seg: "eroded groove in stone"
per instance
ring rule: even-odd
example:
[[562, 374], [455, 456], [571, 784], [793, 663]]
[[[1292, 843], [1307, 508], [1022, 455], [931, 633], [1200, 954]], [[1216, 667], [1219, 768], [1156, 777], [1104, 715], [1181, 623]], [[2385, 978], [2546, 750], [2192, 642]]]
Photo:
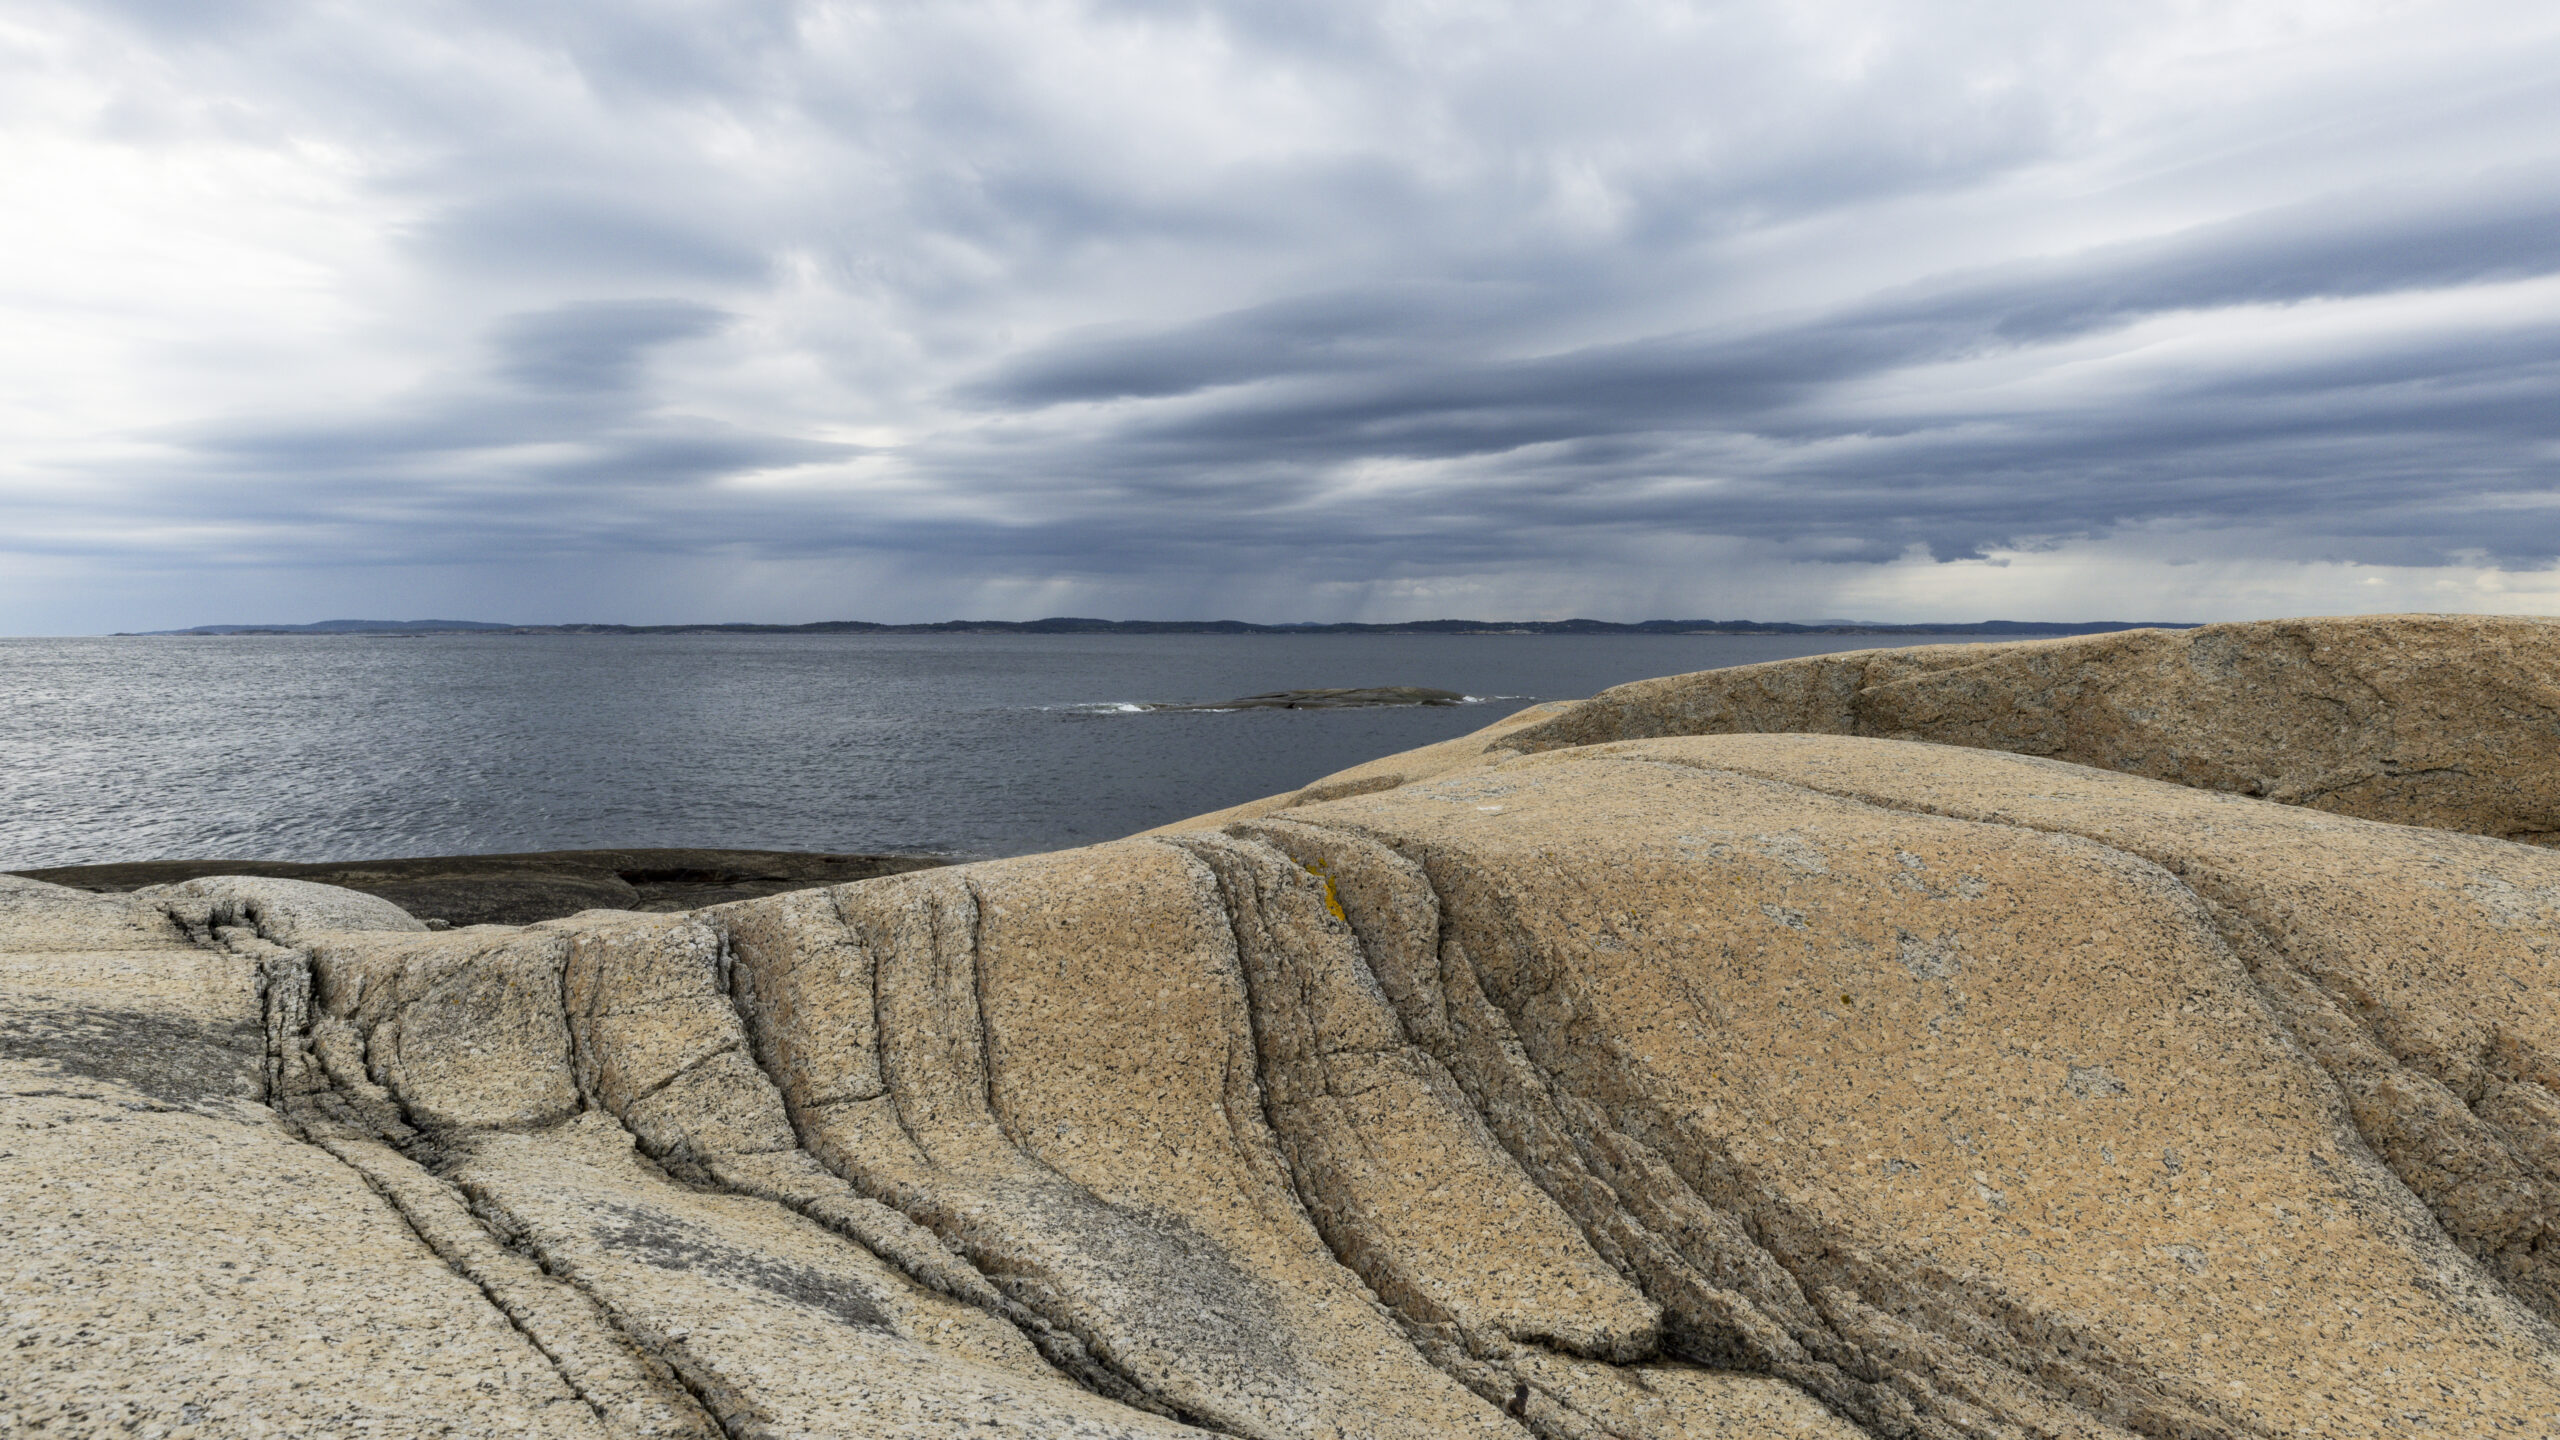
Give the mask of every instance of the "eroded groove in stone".
[[[1145, 1352], [1072, 1303], [1094, 1289], [1094, 1250], [1122, 1285], [1151, 1262], [1107, 1250], [1129, 1200], [1092, 1189], [1093, 1146], [1082, 1109], [1121, 1080], [1074, 1055], [1094, 1034], [1055, 1023], [1062, 982], [1101, 975], [1083, 1012], [1122, 1011], [1147, 972], [1226, 997], [1187, 1019], [1113, 1017], [1154, 1050], [1164, 1030], [1215, 1036], [1192, 1111], [1263, 1190], [1253, 1229], [1289, 1228], [1303, 1196], [1329, 1247], [1379, 1291], [1432, 1360], [1543, 1436], [1671, 1436], [1647, 1373], [1725, 1387], [1775, 1381], [1595, 1365], [1528, 1344], [1589, 1317], [1516, 1295], [1482, 1294], [1434, 1248], [1428, 1189], [1402, 1191], [1346, 1106], [1386, 1086], [1397, 1099], [1373, 1119], [1481, 1166], [1489, 1155], [1574, 1220], [1575, 1270], [1628, 1277], [1669, 1308], [1680, 1353], [1781, 1376], [1884, 1434], [2107, 1433], [2105, 1416], [2146, 1434], [2245, 1433], [2255, 1427], [2170, 1394], [2124, 1398], [2126, 1369], [2106, 1338], [1912, 1257], [1880, 1258], [1765, 1169], [1688, 1135], [1591, 1061], [1611, 1048], [1575, 1033], [1569, 960], [1517, 894], [1545, 882], [1549, 909], [1587, 908], [1608, 898], [1551, 856], [1490, 871], [1467, 851], [1331, 814], [1184, 839], [1172, 852], [1120, 845], [1082, 854], [1073, 877], [1004, 871], [926, 877], [906, 898], [861, 891], [751, 903], [709, 917], [589, 924], [571, 939], [435, 937], [469, 952], [376, 977], [387, 1076], [428, 1092], [434, 1112], [527, 1129], [543, 1087], [404, 1064], [404, 1038], [476, 1009], [518, 1055], [575, 1057], [573, 1086], [680, 1173], [811, 1209], [807, 1186], [843, 1183], [805, 1156], [866, 1114], [891, 1121], [845, 1155], [884, 1196], [896, 1192], [1018, 1295], [1046, 1302], [1121, 1363]], [[1741, 857], [1785, 886], [1829, 874], [1834, 854], [1800, 825], [1740, 836], [1678, 835], [1715, 868]], [[592, 1251], [670, 1232], [664, 1207], [607, 1235], [529, 1240], [589, 1285], [632, 1284]], [[627, 1304], [615, 1313], [710, 1397], [758, 1394], [777, 1380], [741, 1381]], [[1961, 937], [1895, 928], [1892, 963], [1952, 991], [1971, 957]], [[1980, 899], [1981, 877], [1942, 876], [1906, 844], [1880, 888], [1919, 905]], [[1499, 814], [1544, 762], [1521, 762], [1432, 798], [1475, 815]], [[523, 1180], [470, 1171], [489, 1212], [530, 1236]], [[1582, 960], [1625, 952], [1637, 918], [1617, 913], [1569, 931]], [[760, 1274], [705, 1220], [672, 1253]], [[1801, 937], [1823, 916], [1780, 895], [1757, 919]], [[565, 1045], [515, 1001], [567, 994]], [[2065, 1085], [2111, 1096], [2123, 1080], [2102, 1065], [2073, 1065]], [[1117, 882], [1084, 918], [1059, 914], [1059, 898]], [[1252, 1354], [1233, 1334], [1172, 1363], [1168, 1374], [1204, 1354]], [[1575, 770], [1629, 770], [1633, 755], [1595, 755]], [[1446, 1231], [1478, 1240], [1504, 1230], [1476, 1217]], [[365, 965], [347, 964], [348, 996], [361, 1011]], [[1116, 956], [1144, 952], [1160, 968], [1132, 973]], [[588, 1177], [585, 1195], [636, 1183]], [[1730, 817], [1732, 798], [1685, 809]], [[535, 953], [527, 984], [500, 980]]]
[[[904, 1221], [857, 1195], [798, 1148], [780, 1099], [753, 1058], [726, 982], [727, 937], [703, 918], [591, 920], [563, 929], [461, 931], [426, 938], [329, 937], [318, 955], [338, 1007], [393, 1043], [380, 1075], [422, 1132], [416, 1142], [471, 1196], [474, 1213], [598, 1305], [640, 1351], [676, 1373], [730, 1433], [942, 1434], [980, 1424], [1015, 1433], [1129, 1436], [1183, 1432], [1066, 1383], [1008, 1323], [945, 1293], [915, 1285], [849, 1237], [869, 1233], [926, 1260], [939, 1248]], [[469, 996], [491, 1029], [481, 1068], [402, 1065], [398, 1041], [465, 1004]], [[671, 1173], [739, 1194], [705, 1194], [669, 1179]], [[567, 1101], [528, 1115], [525, 1097], [561, 1098]], [[946, 1272], [966, 1268], [940, 1251]]]
[[[2145, 1228], [2189, 1231], [2165, 1256], [2214, 1268], [2228, 1233], [2178, 1222], [2181, 1187], [2200, 1186], [2216, 1206], [2251, 1188], [2288, 1193], [2392, 1262], [2403, 1283], [2440, 1287], [2446, 1269], [2402, 1240], [2410, 1222], [2367, 1177], [2336, 1178], [2365, 1154], [2316, 1071], [2302, 1068], [2192, 895], [2156, 868], [2081, 842], [1815, 803], [1803, 791], [1566, 753], [1299, 812], [1394, 843], [1425, 865], [1462, 951], [1539, 1071], [1589, 1111], [1564, 1116], [1566, 1134], [1637, 1140], [1795, 1275], [1807, 1299], [1923, 1412], [2046, 1428], [2074, 1414], [2153, 1434], [2246, 1432], [2268, 1424], [2198, 1381], [2141, 1360], [2173, 1339], [2084, 1280], [2058, 1290], [2038, 1272], [2088, 1266], [2106, 1233], [2076, 1166], [2007, 1131], [2047, 1132], [2093, 1154], [2095, 1172], [2146, 1167]], [[2175, 1023], [2089, 1011], [2021, 928], [2029, 914], [2102, 916], [2079, 944], [2110, 955], [2109, 993], [2158, 993]], [[2448, 1353], [2543, 1374], [2548, 1362], [2516, 1344], [2521, 1314], [2459, 1302], [2437, 1313]], [[1936, 1136], [1878, 1133], [1856, 1114], [1920, 1114], [1950, 1062], [2002, 1098]], [[2237, 1087], [2223, 1124], [2169, 1123], [2168, 1089], [2134, 1067]], [[1914, 1252], [1935, 1227], [1896, 1193], [1935, 1192], [1938, 1215], [1972, 1211], [1971, 1223]], [[2300, 1263], [2285, 1284], [2303, 1294], [2338, 1291], [2326, 1269]], [[2273, 1137], [2329, 1135], [2317, 1166]], [[1843, 1068], [1841, 1048], [1891, 1059], [1881, 1070]], [[1806, 1050], [1808, 1032], [1839, 1036], [1832, 1049]], [[2267, 1337], [2268, 1360], [2300, 1347]], [[1857, 1396], [1824, 1396], [1854, 1415]]]
[[553, 1364], [615, 1436], [713, 1437], [722, 1431], [665, 1364], [637, 1350], [587, 1294], [546, 1274], [538, 1264], [496, 1240], [450, 1187], [390, 1147], [355, 1134], [321, 1114], [310, 1113], [299, 1124], [306, 1138], [358, 1172], [400, 1213], [439, 1257], [475, 1285]]
[[2560, 856], [2476, 837], [2324, 817], [2073, 767], [2003, 756], [1932, 756], [1924, 771], [1897, 748], [1854, 740], [1772, 738], [1665, 741], [1602, 749], [1680, 763], [1715, 764], [1925, 813], [1983, 818], [2091, 838], [2168, 867], [2204, 897], [2274, 1011], [2341, 1088], [2361, 1136], [2456, 1240], [2544, 1319], [2560, 1318], [2560, 1023], [2543, 997], [2560, 987]]
[[[1482, 1397], [1500, 1403], [1542, 1437], [1670, 1437], [1688, 1432], [1648, 1391], [1641, 1372], [1585, 1359], [1644, 1360], [1658, 1344], [1659, 1310], [1594, 1252], [1565, 1212], [1502, 1150], [1440, 1062], [1411, 1041], [1365, 963], [1348, 916], [1327, 924], [1326, 857], [1310, 853], [1305, 864], [1258, 840], [1197, 837], [1180, 841], [1216, 873], [1236, 935], [1252, 1000], [1268, 1112], [1309, 1214], [1337, 1256], [1389, 1303], [1423, 1354]], [[1753, 1377], [1703, 1379], [1808, 1433], [1828, 1433], [1837, 1425], [1819, 1407], [1781, 1383]]]
[[761, 1201], [688, 1189], [637, 1160], [630, 1135], [597, 1111], [544, 1135], [481, 1134], [454, 1173], [468, 1193], [497, 1209], [549, 1266], [587, 1289], [682, 1372], [732, 1432], [939, 1436], [977, 1430], [1030, 1435], [1169, 1437], [1186, 1431], [1062, 1383], [1019, 1336], [973, 1310], [920, 1290], [885, 1284], [877, 1260], [796, 1214]]
[[1533, 1062], [1506, 1015], [1487, 999], [1457, 934], [1425, 933], [1418, 922], [1441, 914], [1430, 879], [1416, 863], [1359, 834], [1300, 824], [1237, 826], [1267, 836], [1328, 867], [1350, 917], [1406, 978], [1397, 988], [1416, 1033], [1437, 1037], [1474, 1098], [1525, 1165], [1574, 1213], [1595, 1245], [1668, 1310], [1676, 1349], [1694, 1358], [1776, 1376], [1885, 1434], [1957, 1434], [1972, 1431], [1976, 1413], [1922, 1385], [1915, 1397], [1875, 1383], [1884, 1374], [1841, 1336], [1783, 1266], [1731, 1215], [1705, 1201], [1647, 1149], [1611, 1129], [1595, 1109], [1566, 1094]]
[[1404, 1040], [1400, 1023], [1361, 960], [1348, 923], [1329, 919], [1320, 880], [1277, 850], [1251, 841], [1201, 839], [1183, 842], [1217, 877], [1249, 986], [1265, 1103], [1299, 1191], [1338, 1255], [1418, 1326], [1444, 1327], [1472, 1353], [1504, 1353], [1518, 1343], [1551, 1345], [1571, 1353], [1627, 1362], [1649, 1357], [1657, 1344], [1658, 1311], [1593, 1253], [1564, 1213], [1499, 1148], [1437, 1060]]
[[[1577, 1217], [1592, 1243], [1624, 1274], [1682, 1298], [1672, 1305], [1682, 1351], [1720, 1363], [1775, 1370], [1801, 1366], [1806, 1356], [1761, 1309], [1819, 1328], [1819, 1321], [1789, 1280], [1728, 1218], [1688, 1196], [1685, 1216], [1668, 1196], [1687, 1193], [1667, 1172], [1649, 1186], [1619, 1187], [1602, 1178], [1629, 1162], [1631, 1146], [1570, 1133], [1548, 1079], [1529, 1063], [1505, 1017], [1484, 998], [1457, 938], [1444, 932], [1439, 901], [1420, 865], [1357, 833], [1289, 822], [1264, 822], [1236, 826], [1240, 832], [1266, 838], [1306, 864], [1322, 865], [1404, 1025], [1419, 1046], [1461, 1076], [1463, 1091], [1507, 1145]], [[1685, 1238], [1692, 1255], [1713, 1255], [1714, 1281], [1680, 1257], [1649, 1224]]]
[[[771, 1077], [796, 1134], [810, 1149], [723, 1168], [723, 1180], [746, 1193], [769, 1194], [871, 1247], [921, 1283], [1012, 1323], [1051, 1364], [1098, 1394], [1157, 1413], [1167, 1409], [1095, 1355], [1082, 1339], [1018, 1297], [1027, 1290], [1036, 1301], [1045, 1291], [1019, 1281], [1019, 1261], [998, 1243], [989, 1249], [982, 1226], [958, 1229], [957, 1251], [929, 1226], [951, 1223], [957, 1212], [946, 1193], [935, 1191], [913, 1137], [896, 1118], [881, 1067], [877, 963], [832, 893], [809, 892], [726, 908], [719, 917], [729, 941], [730, 996], [756, 1057]], [[1000, 1286], [971, 1265], [972, 1256], [991, 1257]]]
[[[1100, 1393], [1153, 1410], [1175, 1409], [1098, 1345], [1093, 1315], [1077, 1309], [1060, 1275], [1079, 1261], [1057, 1236], [1008, 1212], [1009, 1203], [1031, 1195], [1048, 1211], [1072, 1217], [1101, 1207], [1003, 1142], [985, 1108], [984, 1041], [974, 976], [975, 899], [965, 885], [937, 876], [882, 896], [869, 887], [837, 893], [833, 906], [839, 939], [816, 912], [801, 912], [802, 925], [754, 929], [780, 902], [737, 907], [738, 973], [803, 1144], [832, 1171], [927, 1228], [983, 1274], [1042, 1352]], [[914, 1044], [885, 1042], [905, 1023], [920, 1025]], [[840, 1037], [835, 1045], [808, 1044], [805, 1025]], [[963, 1131], [941, 1125], [955, 1103], [969, 1122]], [[952, 1078], [953, 1051], [966, 1079]]]
[[1422, 1362], [1309, 1227], [1262, 1116], [1253, 1044], [1231, 927], [1209, 874], [1179, 849], [1133, 843], [844, 890], [837, 896], [871, 973], [822, 962], [780, 968], [742, 944], [740, 967], [759, 1000], [806, 1016], [876, 1002], [880, 1055], [818, 1068], [781, 1038], [772, 1045], [809, 1148], [871, 1193], [891, 1199], [960, 1248], [994, 1280], [1170, 1407], [1239, 1434], [1286, 1435], [1314, 1426], [1367, 1434], [1498, 1433], [1507, 1422]]
[[[596, 1091], [661, 1162], [746, 1194], [770, 1197], [894, 1257], [938, 1283], [911, 1297], [871, 1276], [876, 1301], [897, 1301], [909, 1313], [900, 1329], [1018, 1368], [1049, 1374], [1013, 1328], [978, 1307], [996, 1296], [986, 1282], [902, 1216], [861, 1196], [799, 1149], [780, 1096], [753, 1063], [735, 997], [718, 981], [732, 972], [731, 938], [708, 922], [681, 919], [625, 926], [572, 957], [570, 995], [591, 1014], [580, 1027], [582, 1052], [595, 1054]], [[638, 994], [644, 1003], [627, 1007], [611, 996]], [[935, 1303], [934, 1290], [968, 1304]]]
[[[364, 1116], [342, 1106], [307, 1054], [308, 957], [269, 937], [311, 933], [311, 914], [366, 917], [366, 898], [244, 882], [223, 894], [220, 914], [199, 895], [80, 900], [104, 911], [176, 909], [158, 957], [82, 955], [64, 974], [120, 982], [135, 999], [161, 997], [260, 1038], [241, 1048], [260, 1059], [264, 1080], [230, 1102], [222, 1123], [189, 1136], [156, 1116], [144, 1131], [127, 1103], [115, 1129], [127, 1151], [119, 1166], [71, 1168], [84, 1188], [114, 1173], [147, 1172], [161, 1193], [186, 1197], [183, 1224], [121, 1202], [112, 1209], [158, 1230], [89, 1257], [90, 1287], [117, 1271], [184, 1280], [148, 1299], [152, 1326], [113, 1347], [153, 1381], [101, 1410], [97, 1391], [76, 1400], [80, 1365], [57, 1351], [35, 1376], [1, 1377], [18, 1421], [69, 1433], [195, 1427], [245, 1434], [260, 1424], [306, 1433], [358, 1412], [375, 1424], [418, 1433], [462, 1427], [564, 1435], [710, 1434], [685, 1424], [680, 1393], [668, 1407], [616, 1337], [594, 1324], [553, 1347], [580, 1319], [551, 1313], [567, 1295], [459, 1262], [446, 1243], [478, 1233], [465, 1219], [458, 1237], [416, 1206], [451, 1197], [382, 1147], [356, 1143]], [[20, 1302], [39, 1292], [43, 1248], [12, 1237]], [[220, 1114], [207, 1095], [149, 1108], [167, 1117]], [[0, 968], [16, 958], [7, 942], [5, 887], [0, 887]], [[10, 1158], [29, 1161], [24, 1110], [9, 1105], [22, 1132]], [[208, 1365], [201, 1347], [208, 1334], [220, 1335], [222, 1364]], [[48, 1211], [14, 1196], [5, 1210], [34, 1219]], [[340, 1363], [312, 1365], [308, 1347], [325, 1344]], [[32, 1332], [10, 1347], [23, 1361], [38, 1341]], [[57, 1384], [70, 1404], [58, 1413], [45, 1394]], [[204, 1072], [203, 1065], [162, 1065], [167, 1075]], [[237, 1298], [221, 1296], [225, 1276], [239, 1285]], [[262, 1367], [261, 1350], [284, 1349]]]
[[[467, 1279], [545, 1356], [613, 1436], [702, 1439], [722, 1432], [665, 1364], [639, 1351], [585, 1293], [548, 1275], [532, 1260], [503, 1244], [473, 1217], [460, 1193], [393, 1146], [419, 1138], [392, 1096], [363, 1072], [361, 1041], [342, 1018], [313, 1014], [310, 955], [266, 944], [260, 965], [264, 987], [269, 1059], [268, 1102], [304, 1140], [324, 1150], [361, 1176], [455, 1272]], [[330, 1041], [315, 1044], [314, 1029]]]

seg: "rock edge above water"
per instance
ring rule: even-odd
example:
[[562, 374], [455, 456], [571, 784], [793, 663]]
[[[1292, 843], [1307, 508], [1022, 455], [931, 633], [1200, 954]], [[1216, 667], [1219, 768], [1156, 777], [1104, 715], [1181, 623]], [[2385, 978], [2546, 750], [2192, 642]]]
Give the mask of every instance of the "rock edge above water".
[[357, 890], [392, 902], [421, 920], [454, 925], [535, 923], [594, 909], [670, 912], [929, 868], [947, 863], [932, 857], [704, 848], [637, 848], [515, 853], [329, 862], [173, 860], [20, 870], [16, 874], [76, 889], [113, 894], [211, 876], [251, 876], [301, 880]]

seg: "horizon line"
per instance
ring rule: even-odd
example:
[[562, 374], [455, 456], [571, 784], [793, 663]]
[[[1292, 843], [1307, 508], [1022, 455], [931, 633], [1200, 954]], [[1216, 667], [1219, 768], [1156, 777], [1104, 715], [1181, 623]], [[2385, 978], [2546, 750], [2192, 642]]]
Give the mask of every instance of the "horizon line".
[[792, 623], [735, 621], [634, 624], [615, 622], [518, 623], [470, 620], [377, 620], [337, 619], [303, 623], [209, 624], [163, 630], [109, 632], [112, 637], [375, 634], [937, 633], [980, 631], [1031, 633], [1242, 633], [1295, 634], [1420, 633], [1424, 634], [1789, 633], [2015, 634], [2028, 632], [2097, 633], [2146, 628], [2191, 629], [2204, 622], [2156, 620], [2006, 620], [1911, 622], [1860, 620], [1660, 619], [1611, 621], [1580, 617], [1555, 620], [1444, 618], [1399, 621], [1255, 622], [1236, 620], [1109, 619], [1052, 615], [1034, 620], [957, 619], [923, 622], [831, 620]]

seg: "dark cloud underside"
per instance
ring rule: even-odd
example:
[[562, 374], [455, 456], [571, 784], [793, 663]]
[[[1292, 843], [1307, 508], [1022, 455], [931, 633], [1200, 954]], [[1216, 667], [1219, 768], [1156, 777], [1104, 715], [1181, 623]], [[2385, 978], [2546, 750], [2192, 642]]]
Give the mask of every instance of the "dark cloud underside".
[[[1988, 6], [1934, 18], [1884, 4], [1674, 6], [1565, 17], [1538, 7], [1156, 4], [896, 6], [438, 3], [399, 12], [119, 4], [38, 10], [0, 64], [49, 85], [0, 124], [97, 166], [201, 167], [210, 197], [98, 220], [133, 261], [48, 260], [95, 292], [85, 330], [21, 296], [21, 322], [116, 346], [136, 400], [56, 385], [97, 415], [26, 430], [0, 498], [25, 554], [181, 567], [216, 535], [226, 564], [286, 571], [318, 550], [367, 566], [720, 563], [898, 567], [945, 585], [1100, 586], [1141, 606], [1288, 588], [1421, 577], [1508, 577], [1552, 597], [1625, 558], [1693, 542], [1779, 570], [2147, 545], [2164, 532], [2263, 563], [2545, 569], [2560, 556], [2560, 23], [2525, 5], [2447, 4], [2430, 15], [2258, 3], [2168, 22], [2146, 6]], [[889, 602], [855, 584], [821, 606], [847, 614]], [[34, 340], [0, 360], [51, 384]], [[201, 362], [222, 345], [275, 378]]]

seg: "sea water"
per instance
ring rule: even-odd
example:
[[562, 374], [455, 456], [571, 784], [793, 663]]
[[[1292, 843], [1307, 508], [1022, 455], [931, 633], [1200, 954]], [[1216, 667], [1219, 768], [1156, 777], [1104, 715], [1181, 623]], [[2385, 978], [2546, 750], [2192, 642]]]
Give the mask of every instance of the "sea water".
[[[0, 870], [144, 859], [329, 860], [593, 847], [694, 846], [998, 856], [1100, 841], [1283, 790], [1370, 758], [1458, 736], [1536, 700], [1578, 698], [1627, 680], [1846, 649], [1930, 641], [1924, 636], [681, 635], [641, 636], [353, 636], [0, 639]], [[1480, 697], [1467, 706], [1345, 710], [1148, 712], [1148, 702], [1201, 702], [1281, 689], [1418, 685]]]

